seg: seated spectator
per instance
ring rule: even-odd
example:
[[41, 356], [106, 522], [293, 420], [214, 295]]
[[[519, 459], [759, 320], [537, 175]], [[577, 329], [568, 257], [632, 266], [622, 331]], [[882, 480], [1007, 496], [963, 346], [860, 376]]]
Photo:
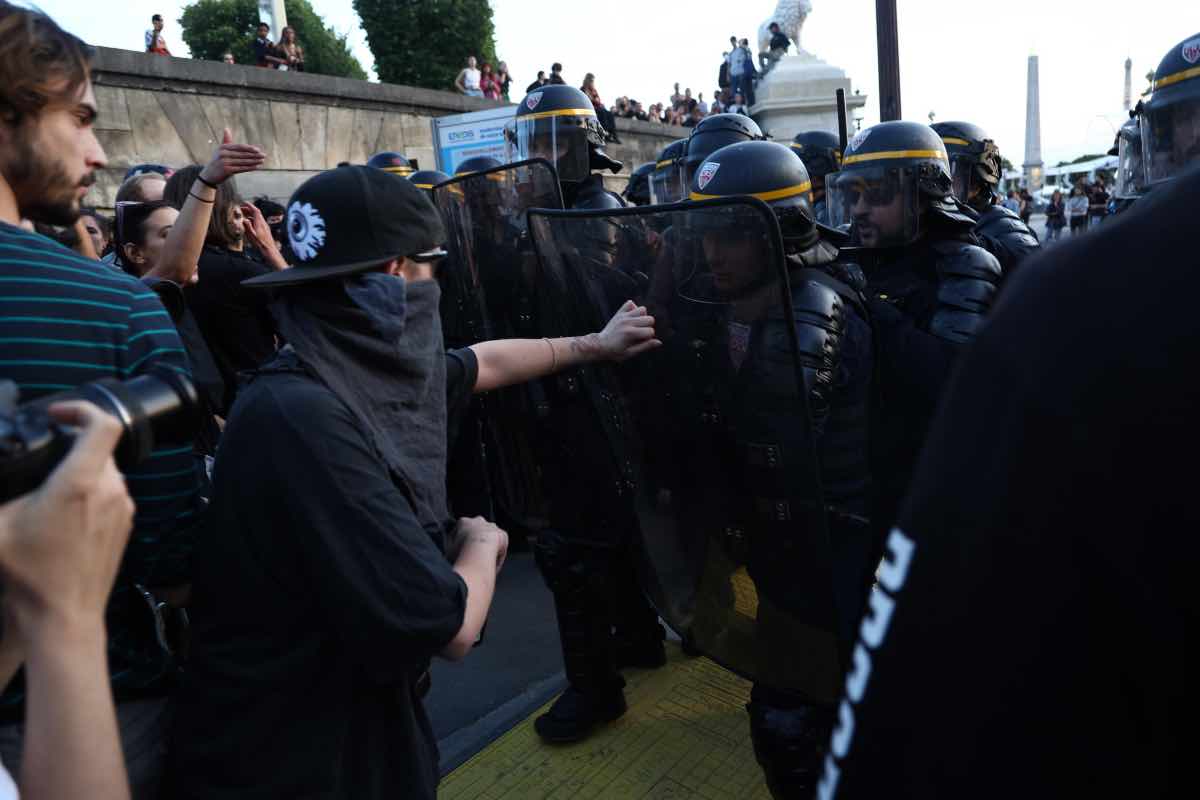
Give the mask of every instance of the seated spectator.
[[699, 103], [693, 100], [690, 106], [690, 110], [682, 123], [685, 127], [693, 127], [703, 119], [704, 115], [700, 109]]
[[632, 116], [629, 104], [628, 99], [624, 97], [619, 97], [610, 112], [616, 117], [627, 118]]
[[639, 101], [635, 100], [630, 100], [630, 115], [631, 117], [640, 121], [648, 121], [649, 116]]
[[484, 97], [480, 86], [481, 74], [477, 67], [476, 57], [472, 55], [467, 58], [464, 68], [457, 75], [454, 82], [455, 89], [462, 94], [475, 97]]
[[252, 45], [255, 56], [255, 63], [257, 67], [276, 69], [282, 64], [286, 64], [286, 60], [280, 57], [276, 52], [275, 45], [269, 38], [270, 27], [267, 23], [259, 21], [256, 38]]
[[275, 55], [284, 60], [277, 66], [280, 70], [304, 72], [304, 50], [297, 40], [294, 28], [287, 26], [282, 30], [280, 39], [275, 48]]
[[226, 51], [222, 56], [222, 62], [228, 64], [234, 64], [236, 63], [233, 53]]
[[[7, 687], [23, 662], [29, 688], [25, 704], [24, 753], [20, 765], [21, 796], [29, 798], [91, 798], [95, 800], [128, 800], [130, 792], [109, 679], [104, 611], [130, 535], [134, 505], [111, 456], [123, 429], [115, 419], [89, 403], [75, 402], [51, 405], [50, 416], [59, 424], [77, 427], [79, 433], [65, 459], [36, 491], [0, 504], [0, 565], [4, 626], [0, 626], [0, 688]], [[0, 798], [17, 799], [16, 786], [0, 763]]]
[[163, 17], [159, 14], [152, 15], [152, 29], [145, 31], [145, 52], [165, 56], [170, 56], [171, 54], [162, 35], [164, 24]]
[[501, 87], [494, 74], [490, 63], [485, 63], [481, 69], [480, 82], [480, 87], [484, 97], [488, 99], [499, 100], [501, 96]]
[[[231, 173], [210, 163], [204, 168], [193, 166], [179, 171], [170, 181], [165, 196], [168, 202], [187, 211], [190, 204], [195, 206], [194, 220], [206, 220], [204, 227], [197, 225], [189, 235], [202, 238], [203, 246], [198, 261], [197, 282], [185, 284], [184, 295], [216, 363], [225, 386], [225, 396], [216, 413], [226, 416], [237, 391], [239, 373], [255, 369], [273, 356], [276, 350], [275, 326], [262, 293], [250, 291], [241, 286], [242, 281], [286, 267], [286, 263], [276, 249], [268, 227], [255, 207], [241, 202]], [[268, 265], [252, 260], [245, 252], [248, 234], [268, 259]], [[187, 268], [186, 263], [161, 269], [159, 274], [170, 272], [178, 275]], [[253, 153], [246, 153], [237, 164], [244, 167], [257, 161]], [[248, 227], [245, 223], [246, 212], [257, 215]]]
[[567, 84], [561, 74], [564, 66], [560, 63], [556, 62], [551, 66], [551, 73], [547, 80], [549, 84], [562, 85]]
[[[0, 2], [0, 106], [6, 110], [0, 122], [0, 194], [9, 200], [0, 206], [0, 359], [4, 378], [15, 381], [26, 402], [102, 378], [125, 380], [163, 370], [191, 374], [183, 346], [159, 298], [136, 280], [17, 227], [21, 217], [56, 225], [73, 225], [80, 215], [81, 190], [107, 162], [92, 125], [98, 110], [90, 79], [88, 48], [41, 13]], [[108, 666], [133, 796], [156, 798], [163, 750], [162, 728], [168, 716], [168, 696], [177, 673], [171, 625], [161, 639], [156, 632], [171, 620], [166, 602], [182, 602], [190, 576], [191, 548], [203, 518], [202, 469], [188, 441], [157, 441], [150, 457], [124, 475], [136, 508], [134, 527], [105, 616], [108, 638]], [[0, 757], [6, 764], [20, 764], [22, 749], [36, 762], [45, 757], [28, 738], [40, 734], [34, 725], [24, 725], [27, 703], [45, 696], [46, 686], [17, 679], [11, 682], [0, 700]], [[57, 768], [65, 772], [79, 765], [87, 753], [52, 750]], [[97, 717], [95, 746], [105, 748], [110, 724]], [[59, 797], [94, 797], [101, 791], [92, 784]], [[77, 583], [58, 600], [87, 588]], [[82, 509], [71, 516], [81, 521], [89, 517]], [[49, 537], [74, 531], [39, 531]], [[12, 154], [29, 154], [20, 163]], [[102, 663], [102, 654], [86, 663]]]
[[621, 143], [617, 135], [614, 115], [605, 106], [595, 87], [595, 74], [588, 72], [580, 89], [590, 100], [600, 122], [606, 133], [607, 139], [612, 142]]
[[782, 32], [778, 23], [772, 22], [768, 28], [771, 34], [769, 45], [769, 52], [759, 56], [762, 73], [765, 76], [786, 53], [791, 44], [790, 39]]
[[538, 71], [536, 80], [527, 87], [526, 92], [527, 94], [535, 91], [548, 83], [548, 80], [544, 71]]
[[663, 109], [662, 104], [655, 103], [650, 106], [648, 113], [648, 121], [661, 124], [664, 122], [663, 115]]

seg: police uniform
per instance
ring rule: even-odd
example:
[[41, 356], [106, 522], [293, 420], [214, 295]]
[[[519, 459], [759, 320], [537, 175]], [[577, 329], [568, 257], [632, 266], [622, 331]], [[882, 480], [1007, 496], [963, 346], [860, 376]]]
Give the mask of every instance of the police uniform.
[[679, 160], [686, 149], [687, 139], [677, 139], [666, 146], [657, 158], [650, 179], [650, 190], [651, 204], [657, 205], [673, 203], [686, 199], [687, 188], [682, 179], [682, 174], [679, 168]]
[[872, 424], [872, 475], [875, 485], [871, 516], [878, 544], [893, 521], [943, 386], [963, 346], [975, 335], [991, 306], [1001, 277], [1001, 266], [993, 255], [975, 244], [971, 233], [976, 221], [962, 212], [952, 193], [947, 151], [936, 131], [919, 123], [894, 121], [867, 128], [852, 139], [844, 155], [842, 169], [827, 185], [834, 224], [847, 223], [868, 281], [867, 297], [876, 336], [880, 385], [874, 405]]
[[1200, 34], [1196, 34], [1173, 47], [1164, 57], [1156, 69], [1151, 97], [1141, 104], [1140, 125], [1146, 188], [1151, 189], [1176, 177], [1200, 159]]
[[650, 177], [656, 166], [654, 162], [648, 162], [635, 169], [630, 175], [629, 181], [622, 195], [626, 201], [634, 205], [641, 206], [649, 205], [651, 201], [650, 190]]
[[1006, 280], [1022, 262], [1040, 246], [1037, 236], [1019, 216], [998, 202], [996, 191], [1002, 172], [1001, 156], [994, 143], [980, 127], [971, 123], [950, 121], [936, 123], [932, 127], [942, 139], [950, 160], [950, 169], [955, 197], [978, 219], [973, 232], [981, 244], [999, 260]]
[[420, 170], [408, 175], [408, 179], [420, 188], [427, 190], [432, 190], [434, 186], [444, 182], [450, 180], [451, 176], [438, 170]]
[[372, 156], [367, 162], [367, 166], [377, 168], [404, 177], [409, 177], [414, 171], [413, 164], [408, 158], [397, 152], [391, 151], [383, 151]]
[[[630, 548], [638, 523], [613, 451], [616, 445], [604, 426], [621, 413], [614, 392], [589, 393], [591, 387], [569, 372], [546, 381], [540, 444], [545, 490], [550, 502], [550, 526], [540, 532], [535, 549], [536, 562], [554, 596], [568, 688], [547, 713], [535, 720], [535, 729], [546, 741], [567, 742], [585, 738], [596, 725], [619, 717], [626, 710], [620, 666], [656, 666], [665, 663], [664, 632], [636, 581]], [[622, 164], [604, 153], [604, 132], [589, 101], [579, 90], [565, 86], [544, 86], [526, 96], [518, 106], [510, 139], [515, 160], [543, 157], [555, 166], [566, 208], [598, 210], [624, 208], [622, 197], [605, 189], [602, 176], [592, 170], [620, 171]], [[536, 320], [537, 335], [561, 335], [548, 320]]]
[[[871, 535], [867, 519], [870, 483], [867, 432], [874, 371], [872, 335], [865, 296], [866, 282], [859, 268], [841, 258], [836, 243], [844, 238], [837, 232], [816, 226], [811, 205], [811, 180], [796, 150], [772, 142], [748, 141], [719, 148], [698, 165], [691, 187], [691, 200], [747, 195], [767, 201], [780, 224], [788, 264], [791, 308], [807, 395], [808, 418], [774, 417], [766, 410], [757, 426], [783, 457], [786, 469], [762, 469], [761, 442], [743, 449], [751, 493], [765, 498], [793, 496], [797, 484], [815, 482], [814, 494], [823, 504], [828, 538], [831, 582], [838, 666], [848, 655], [870, 577]], [[833, 720], [833, 708], [824, 683], [793, 685], [784, 684], [769, 667], [756, 676], [748, 708], [755, 752], [775, 798], [811, 796]], [[801, 594], [825, 595], [828, 584], [797, 570], [784, 546], [805, 526], [799, 518], [779, 528], [760, 520], [744, 520], [748, 539], [764, 539], [749, 547], [782, 567], [779, 574], [749, 561], [759, 594], [784, 608]], [[785, 396], [797, 378], [787, 362], [771, 356], [772, 341], [787, 341], [768, 330], [786, 323], [785, 315], [772, 314], [761, 324], [766, 330], [749, 338], [753, 344], [738, 379], [759, 385], [745, 388], [763, 400], [742, 403], [742, 411], [772, 408], [771, 395]], [[761, 614], [757, 634], [766, 648], [780, 654], [806, 647], [789, 626], [773, 624]], [[795, 454], [812, 451], [816, 463], [798, 468]], [[829, 673], [840, 686], [841, 667]], [[823, 656], [809, 653], [814, 662]]]

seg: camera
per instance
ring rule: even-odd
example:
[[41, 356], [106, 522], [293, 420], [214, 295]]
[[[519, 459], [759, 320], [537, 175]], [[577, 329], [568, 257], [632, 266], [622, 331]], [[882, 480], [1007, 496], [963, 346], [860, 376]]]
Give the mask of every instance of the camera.
[[75, 435], [72, 428], [58, 424], [48, 416], [47, 408], [54, 403], [71, 400], [88, 400], [117, 419], [124, 429], [114, 454], [118, 467], [127, 469], [143, 461], [160, 443], [190, 443], [198, 428], [200, 417], [197, 391], [189, 378], [165, 367], [126, 381], [108, 378], [85, 384], [71, 390], [41, 398], [24, 405], [17, 406], [15, 386], [10, 382], [0, 382], [0, 502], [5, 502], [38, 488], [70, 449]]

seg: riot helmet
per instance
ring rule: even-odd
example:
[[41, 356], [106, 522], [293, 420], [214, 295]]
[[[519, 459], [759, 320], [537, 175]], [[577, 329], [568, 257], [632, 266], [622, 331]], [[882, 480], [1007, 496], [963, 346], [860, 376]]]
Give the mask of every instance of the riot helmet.
[[979, 126], [965, 122], [950, 121], [933, 124], [932, 128], [941, 137], [950, 160], [950, 171], [953, 183], [953, 194], [962, 202], [980, 212], [984, 211], [993, 204], [995, 191], [1002, 176], [1002, 162], [998, 149], [991, 138]]
[[593, 169], [608, 169], [615, 173], [621, 169], [622, 163], [607, 156], [603, 148], [605, 134], [590, 100], [578, 89], [564, 85], [545, 85], [528, 94], [518, 105], [512, 127], [506, 131], [510, 149], [510, 161], [543, 158], [555, 166], [560, 182], [578, 183], [587, 179]]
[[404, 177], [411, 175], [414, 170], [410, 161], [400, 153], [392, 151], [383, 151], [372, 156], [367, 162], [367, 166], [377, 168]]
[[420, 188], [427, 190], [431, 189], [435, 186], [451, 179], [451, 177], [445, 173], [438, 170], [422, 170], [413, 173], [408, 176], [409, 180]]
[[682, 157], [684, 185], [690, 187], [700, 164], [707, 160], [710, 154], [727, 145], [748, 141], [762, 140], [766, 138], [757, 124], [750, 118], [742, 114], [722, 113], [706, 117], [695, 125], [687, 141], [685, 152]]
[[976, 221], [959, 211], [951, 191], [952, 185], [947, 152], [940, 136], [929, 126], [909, 121], [890, 121], [877, 124], [858, 133], [849, 143], [839, 172], [827, 177], [827, 193], [832, 226], [837, 227], [849, 223], [856, 238], [863, 246], [874, 248], [901, 246], [915, 242], [922, 233], [923, 211], [970, 229]]
[[697, 169], [689, 189], [689, 200], [704, 200], [718, 197], [751, 196], [766, 202], [774, 212], [788, 250], [802, 250], [812, 246], [818, 236], [812, 204], [811, 180], [804, 163], [792, 149], [779, 143], [764, 141], [746, 141], [723, 147], [712, 153]]
[[1196, 34], [1172, 48], [1162, 60], [1155, 72], [1151, 97], [1142, 103], [1141, 132], [1143, 159], [1147, 188], [1177, 176], [1191, 164], [1200, 161], [1200, 34]]
[[495, 158], [490, 156], [477, 156], [467, 159], [460, 163], [456, 168], [454, 174], [455, 177], [477, 173], [503, 166], [502, 162]]
[[823, 189], [825, 176], [831, 172], [836, 172], [840, 167], [842, 153], [839, 138], [834, 134], [826, 131], [814, 130], [799, 133], [794, 137], [790, 147], [802, 160], [815, 189], [818, 179]]
[[1123, 124], [1117, 134], [1115, 145], [1110, 154], [1118, 156], [1118, 164], [1115, 177], [1113, 195], [1116, 199], [1136, 199], [1146, 192], [1140, 120], [1137, 112], [1131, 112], [1131, 118]]
[[655, 162], [649, 162], [636, 168], [631, 174], [625, 190], [621, 194], [629, 203], [638, 206], [643, 206], [651, 204], [650, 183], [650, 177], [655, 169]]
[[679, 202], [687, 196], [687, 184], [683, 179], [684, 172], [682, 157], [686, 149], [688, 139], [678, 139], [667, 145], [658, 157], [650, 181], [650, 189], [651, 203], [657, 205]]

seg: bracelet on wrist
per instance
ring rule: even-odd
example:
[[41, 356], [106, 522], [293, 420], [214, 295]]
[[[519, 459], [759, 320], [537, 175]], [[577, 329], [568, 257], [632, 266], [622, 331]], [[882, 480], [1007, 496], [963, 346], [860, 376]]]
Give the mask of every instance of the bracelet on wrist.
[[201, 174], [197, 174], [196, 179], [202, 183], [206, 186], [215, 190], [217, 190], [219, 185], [216, 183], [211, 182], [204, 178]]
[[211, 204], [215, 203], [215, 199], [208, 199], [201, 197], [193, 192], [189, 190], [189, 196], [201, 202]]

